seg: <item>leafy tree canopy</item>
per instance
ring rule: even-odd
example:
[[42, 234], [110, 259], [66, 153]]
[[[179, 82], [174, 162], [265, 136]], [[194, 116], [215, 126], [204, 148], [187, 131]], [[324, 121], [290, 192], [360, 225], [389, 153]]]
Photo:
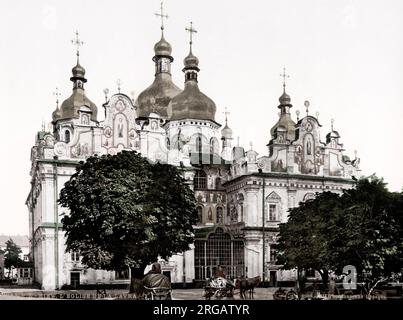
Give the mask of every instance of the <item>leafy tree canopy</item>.
[[280, 235], [277, 247], [279, 251], [278, 260], [286, 268], [314, 269], [320, 272], [323, 280], [327, 282], [329, 270], [341, 274], [344, 266], [349, 265], [355, 266], [362, 280], [366, 278], [373, 279], [386, 278], [394, 274], [402, 272], [403, 252], [403, 193], [393, 193], [388, 191], [383, 180], [373, 176], [359, 179], [354, 188], [344, 191], [341, 195], [329, 192], [318, 193], [315, 199], [310, 200], [300, 203], [299, 207], [291, 208], [288, 222], [280, 225]]
[[61, 191], [59, 203], [68, 210], [62, 219], [63, 227], [66, 233], [66, 251], [80, 251], [83, 263], [92, 268], [111, 270], [120, 270], [130, 267], [140, 270], [140, 276], [147, 265], [157, 260], [158, 256], [166, 257], [189, 249], [189, 244], [193, 242], [193, 226], [197, 221], [197, 213], [195, 206], [194, 194], [186, 184], [178, 169], [170, 165], [158, 163], [153, 164], [135, 152], [124, 151], [114, 155], [94, 156], [79, 164], [74, 174]]
[[10, 238], [6, 243], [6, 247], [4, 257], [5, 258], [4, 263], [4, 267], [8, 269], [12, 267], [17, 267], [21, 264], [22, 260], [19, 258], [19, 254], [23, 252], [22, 251], [20, 247]]

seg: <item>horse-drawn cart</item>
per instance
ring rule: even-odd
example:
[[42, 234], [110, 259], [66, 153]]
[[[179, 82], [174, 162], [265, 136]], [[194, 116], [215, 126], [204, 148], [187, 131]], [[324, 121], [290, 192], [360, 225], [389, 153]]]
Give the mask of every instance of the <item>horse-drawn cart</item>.
[[232, 282], [222, 277], [216, 277], [218, 278], [214, 278], [207, 281], [205, 286], [203, 296], [206, 300], [210, 300], [212, 298], [220, 299], [225, 298], [232, 298], [233, 294], [234, 286]]
[[172, 292], [170, 280], [165, 275], [158, 273], [149, 273], [143, 278], [141, 282], [142, 288], [142, 297], [147, 300], [172, 300]]
[[172, 289], [167, 287], [155, 287], [151, 288], [144, 286], [145, 301], [146, 300], [171, 300], [172, 298]]

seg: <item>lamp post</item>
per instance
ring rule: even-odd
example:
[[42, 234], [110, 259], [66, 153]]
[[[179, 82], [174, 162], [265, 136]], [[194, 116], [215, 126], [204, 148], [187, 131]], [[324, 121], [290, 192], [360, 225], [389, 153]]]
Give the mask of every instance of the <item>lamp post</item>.
[[263, 185], [262, 194], [262, 239], [263, 243], [262, 246], [262, 257], [263, 255], [262, 262], [262, 281], [264, 285], [265, 279], [265, 248], [266, 250], [265, 245], [265, 180], [263, 174], [262, 169], [259, 169], [259, 174], [261, 175], [263, 182], [262, 187]]

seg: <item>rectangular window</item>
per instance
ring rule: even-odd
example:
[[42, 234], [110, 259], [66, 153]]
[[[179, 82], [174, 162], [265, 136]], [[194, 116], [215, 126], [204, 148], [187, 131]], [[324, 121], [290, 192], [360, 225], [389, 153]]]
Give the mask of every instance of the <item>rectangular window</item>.
[[78, 262], [80, 261], [80, 257], [78, 252], [72, 252], [71, 255], [71, 261], [74, 262]]
[[270, 248], [270, 262], [273, 264], [275, 264], [277, 256], [277, 252], [274, 248]]
[[30, 269], [28, 268], [24, 268], [23, 271], [23, 277], [25, 278], [29, 278], [30, 276]]
[[244, 212], [243, 203], [240, 203], [240, 208], [241, 218], [241, 222], [244, 222]]
[[269, 204], [269, 221], [277, 221], [277, 208], [276, 204]]

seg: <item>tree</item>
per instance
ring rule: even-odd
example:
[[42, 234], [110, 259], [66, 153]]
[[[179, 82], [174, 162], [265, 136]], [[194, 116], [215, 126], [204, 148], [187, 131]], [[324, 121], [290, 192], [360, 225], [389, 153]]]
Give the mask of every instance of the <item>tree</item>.
[[367, 292], [378, 282], [402, 271], [403, 253], [402, 223], [403, 219], [403, 193], [392, 193], [388, 191], [384, 182], [375, 176], [359, 179], [354, 189], [344, 190], [341, 195], [328, 192], [317, 194], [315, 199], [300, 203], [299, 207], [291, 209], [288, 222], [280, 225], [280, 234], [278, 246], [279, 254], [279, 263], [284, 264], [284, 268], [314, 269], [320, 272], [323, 282], [327, 285], [329, 270], [341, 275], [344, 266], [352, 265], [358, 270], [359, 280], [367, 283]]
[[300, 203], [298, 207], [290, 209], [288, 222], [280, 225], [279, 241], [276, 247], [279, 252], [277, 259], [279, 264], [283, 264], [283, 269], [291, 269], [298, 268], [299, 271], [313, 269], [319, 272], [325, 285], [328, 283], [329, 273], [333, 266], [332, 260], [332, 249], [329, 243], [330, 235], [336, 222], [333, 212], [339, 210], [340, 195], [329, 192], [324, 192], [317, 195], [315, 199], [311, 199]]
[[145, 266], [157, 261], [158, 257], [167, 258], [174, 254], [188, 250], [194, 238], [193, 226], [198, 221], [194, 195], [177, 169], [170, 165], [158, 163], [153, 164], [133, 151], [123, 151], [115, 155], [96, 156], [88, 158], [86, 162], [80, 162], [74, 174], [61, 191], [59, 202], [64, 207], [69, 209], [62, 218], [63, 228], [66, 234], [66, 251], [79, 251], [84, 264], [94, 269], [121, 270], [131, 267], [132, 281], [130, 291], [133, 292], [135, 280], [143, 277]]
[[338, 220], [337, 236], [330, 244], [334, 249], [333, 259], [335, 272], [341, 275], [342, 269], [345, 265], [353, 265], [357, 270], [359, 281], [366, 283], [366, 288], [369, 293], [379, 281], [385, 280], [397, 273], [402, 273], [403, 259], [403, 194], [389, 192], [383, 180], [373, 175], [367, 178], [359, 179], [356, 188], [344, 191], [341, 199], [344, 209]]
[[23, 252], [22, 251], [20, 247], [10, 238], [6, 243], [6, 247], [4, 257], [5, 258], [4, 263], [4, 267], [8, 269], [9, 269], [8, 277], [12, 271], [12, 269], [19, 266], [22, 262], [23, 261], [19, 258], [19, 254]]

